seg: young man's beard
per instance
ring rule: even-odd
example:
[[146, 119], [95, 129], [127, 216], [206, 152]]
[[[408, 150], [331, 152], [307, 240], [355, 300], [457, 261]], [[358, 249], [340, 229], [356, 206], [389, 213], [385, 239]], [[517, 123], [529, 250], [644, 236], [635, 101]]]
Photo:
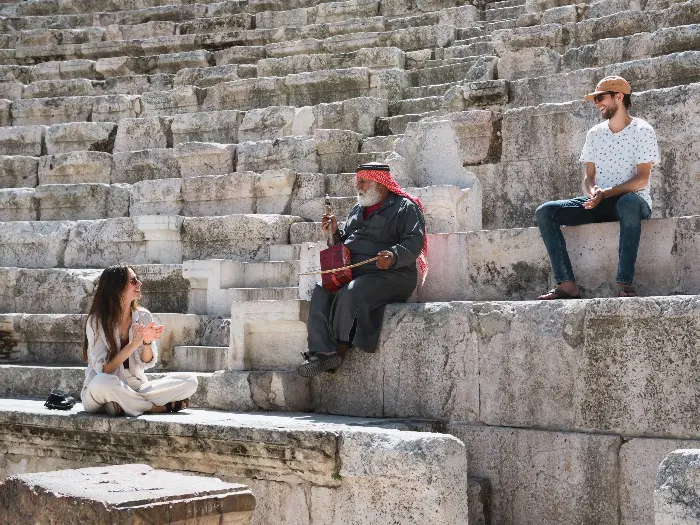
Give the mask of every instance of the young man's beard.
[[358, 192], [357, 197], [357, 201], [360, 206], [364, 207], [368, 207], [373, 206], [377, 204], [381, 201], [381, 193], [379, 189], [379, 185], [376, 181], [372, 181], [370, 187], [366, 192], [362, 193]]
[[603, 113], [603, 118], [607, 120], [611, 119], [616, 113], [618, 109], [618, 108], [617, 104], [616, 106], [606, 108], [604, 112]]

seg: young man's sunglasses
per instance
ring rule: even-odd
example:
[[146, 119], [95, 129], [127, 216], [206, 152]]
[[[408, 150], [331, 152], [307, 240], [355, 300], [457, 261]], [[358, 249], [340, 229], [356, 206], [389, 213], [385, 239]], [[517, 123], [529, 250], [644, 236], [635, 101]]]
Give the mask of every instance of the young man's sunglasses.
[[611, 96], [616, 94], [616, 92], [610, 91], [606, 92], [597, 94], [593, 97], [594, 102], [599, 103], [608, 95], [612, 95]]

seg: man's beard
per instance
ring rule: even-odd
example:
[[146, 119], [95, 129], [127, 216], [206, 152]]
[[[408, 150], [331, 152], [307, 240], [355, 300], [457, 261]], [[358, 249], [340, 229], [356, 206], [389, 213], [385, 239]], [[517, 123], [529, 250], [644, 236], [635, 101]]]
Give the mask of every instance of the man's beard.
[[379, 189], [379, 184], [373, 180], [370, 187], [367, 191], [363, 192], [358, 192], [357, 197], [357, 201], [360, 206], [364, 207], [368, 207], [373, 206], [377, 204], [381, 201], [382, 197], [381, 193]]
[[613, 107], [607, 107], [603, 113], [603, 118], [607, 120], [609, 120], [614, 117], [618, 109], [618, 105]]

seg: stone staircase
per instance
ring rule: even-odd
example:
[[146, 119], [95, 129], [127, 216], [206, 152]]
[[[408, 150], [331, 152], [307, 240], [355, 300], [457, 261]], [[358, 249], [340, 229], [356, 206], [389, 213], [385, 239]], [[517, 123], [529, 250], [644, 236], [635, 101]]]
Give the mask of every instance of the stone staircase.
[[[140, 460], [161, 468], [213, 474], [250, 484], [258, 500], [256, 524], [466, 523], [467, 500], [470, 524], [652, 525], [651, 493], [656, 466], [671, 449], [698, 445], [696, 352], [700, 197], [697, 192], [700, 83], [700, 2], [604, 0], [574, 5], [559, 1], [362, 0], [273, 2], [269, 0], [27, 0], [0, 3], [0, 386], [0, 462], [3, 474]], [[388, 162], [400, 183], [425, 203], [432, 270], [411, 304], [389, 306], [377, 354], [353, 353], [337, 374], [306, 381], [293, 371], [305, 346], [309, 295], [314, 279], [297, 276], [317, 266], [323, 205], [328, 194], [338, 217], [346, 214], [355, 202], [352, 178], [356, 164], [373, 160]], [[582, 172], [578, 159], [586, 132], [600, 117], [581, 97], [607, 74], [623, 74], [634, 88], [632, 112], [654, 125], [663, 158], [652, 174], [653, 218], [644, 225], [636, 278], [642, 299], [611, 299], [616, 261], [617, 223], [565, 229], [573, 264], [587, 300], [545, 305], [526, 301], [552, 285], [548, 260], [534, 223], [534, 209], [543, 201], [578, 194]], [[144, 303], [166, 326], [155, 376], [181, 371], [196, 372], [200, 384], [190, 416], [142, 416], [138, 422], [75, 414], [51, 415], [36, 402], [57, 386], [78, 394], [83, 376], [81, 353], [85, 314], [102, 267], [128, 261], [143, 281]], [[135, 446], [130, 457], [108, 442], [109, 430]], [[146, 433], [150, 448], [136, 452]]]

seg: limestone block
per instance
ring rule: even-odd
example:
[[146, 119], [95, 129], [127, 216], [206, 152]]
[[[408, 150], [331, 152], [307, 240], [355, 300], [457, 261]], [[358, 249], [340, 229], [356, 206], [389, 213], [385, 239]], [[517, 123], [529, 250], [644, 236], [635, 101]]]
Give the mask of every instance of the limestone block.
[[222, 110], [224, 111], [201, 112], [186, 114], [178, 114], [173, 117], [171, 128], [173, 137], [173, 144], [178, 144], [184, 142], [213, 142], [227, 144], [234, 144], [238, 142], [238, 131], [245, 113], [234, 110]]
[[33, 188], [14, 188], [10, 189], [0, 189], [0, 221], [32, 221], [37, 219], [37, 208]]
[[619, 37], [636, 33], [651, 32], [655, 29], [654, 23], [651, 17], [648, 13], [640, 11], [628, 11], [595, 19], [585, 20], [576, 24], [575, 31], [575, 41], [580, 45], [586, 43], [590, 43], [605, 38], [612, 38]]
[[509, 30], [495, 30], [492, 35], [494, 48], [497, 52], [498, 56], [502, 56], [506, 51], [515, 52], [529, 48], [540, 47], [547, 47], [557, 49], [561, 48], [566, 42], [563, 32], [563, 28], [558, 24], [548, 24], [531, 27], [526, 27]]
[[114, 166], [112, 173], [112, 182], [118, 182], [132, 184], [142, 180], [173, 178], [180, 178], [180, 166], [174, 155], [174, 149], [155, 149], [132, 152], [120, 152], [113, 155]]
[[0, 158], [0, 188], [35, 187], [38, 183], [38, 171], [39, 159], [35, 157], [24, 156], [20, 155], [2, 155]]
[[[672, 4], [665, 11], [661, 13], [661, 21], [660, 25], [664, 27], [669, 27], [686, 25], [698, 23], [697, 3], [691, 0], [687, 2], [669, 2]], [[654, 9], [654, 2], [649, 2], [645, 9]]]
[[[462, 440], [467, 450], [469, 475], [490, 479], [492, 487], [491, 520], [508, 525], [546, 523], [554, 525], [570, 524], [573, 516], [582, 523], [588, 522], [606, 525], [617, 523], [618, 495], [616, 482], [618, 473], [617, 454], [621, 441], [619, 437], [496, 427], [453, 424], [448, 426], [448, 432]], [[529, 458], [529, 462], [523, 462], [522, 458]]]
[[46, 129], [46, 150], [48, 154], [68, 153], [74, 151], [90, 151], [111, 152], [118, 127], [114, 123], [104, 122], [74, 122], [65, 124], [56, 124]]
[[370, 83], [369, 96], [390, 101], [402, 100], [404, 89], [410, 87], [410, 83], [406, 71], [398, 69], [382, 70], [372, 71], [370, 75]]
[[[24, 361], [50, 364], [55, 363], [70, 363], [82, 365], [82, 343], [85, 331], [86, 316], [73, 314], [24, 314], [21, 319], [18, 332], [26, 343], [27, 354]], [[93, 270], [50, 271], [25, 270], [20, 283], [25, 277], [29, 286], [44, 282], [53, 292], [47, 300], [47, 304], [58, 303], [62, 294], [55, 292], [65, 286], [66, 291], [73, 297], [84, 285], [86, 290], [92, 290], [94, 286], [89, 281], [95, 282], [100, 273]], [[70, 372], [61, 379], [54, 377], [55, 383], [65, 387], [68, 381], [60, 380], [70, 376]], [[27, 296], [19, 300], [21, 304], [26, 304], [31, 299]], [[86, 308], [89, 308], [89, 295], [85, 298]], [[20, 376], [18, 380], [26, 382], [28, 378]], [[22, 289], [18, 290], [22, 295], [23, 289], [30, 290], [22, 284]]]
[[558, 24], [563, 25], [569, 23], [574, 23], [578, 22], [578, 10], [576, 5], [568, 5], [549, 9], [548, 9], [542, 13], [541, 24]]
[[240, 142], [252, 141], [270, 140], [290, 135], [292, 134], [292, 125], [296, 112], [295, 108], [288, 106], [274, 106], [262, 109], [252, 109], [246, 112], [242, 120], [238, 132]]
[[180, 70], [190, 68], [204, 68], [215, 65], [213, 54], [208, 51], [200, 49], [200, 50], [177, 53], [163, 54], [158, 56], [157, 65], [157, 70], [161, 73], [177, 74]]
[[143, 107], [143, 116], [169, 116], [181, 113], [190, 113], [198, 111], [199, 105], [200, 90], [193, 86], [183, 86], [170, 91], [154, 92], [144, 93], [141, 97], [141, 103]]
[[115, 218], [86, 221], [78, 221], [71, 230], [70, 236], [65, 247], [64, 260], [65, 265], [72, 268], [98, 268], [126, 261], [132, 261], [137, 263], [150, 262], [146, 258], [145, 240], [144, 235], [131, 218]]
[[77, 59], [73, 60], [64, 60], [58, 63], [60, 79], [71, 79], [94, 78], [95, 68], [96, 62], [91, 60], [83, 59]]
[[94, 122], [117, 122], [125, 118], [134, 118], [139, 116], [142, 112], [142, 107], [141, 100], [139, 95], [104, 95], [93, 98], [92, 112], [91, 117]]
[[287, 104], [295, 106], [313, 105], [325, 102], [331, 102], [369, 95], [370, 87], [370, 77], [368, 68], [350, 68], [348, 69], [326, 70], [289, 75], [284, 78], [284, 88], [288, 95]]
[[498, 64], [499, 76], [506, 79], [511, 80], [532, 76], [537, 76], [554, 74], [559, 72], [561, 67], [562, 56], [554, 50], [544, 47], [538, 47], [520, 50], [516, 52], [505, 52], [501, 57]]
[[15, 101], [22, 98], [22, 93], [25, 85], [20, 82], [11, 80], [0, 82], [0, 98], [7, 100]]
[[374, 136], [375, 118], [389, 116], [388, 100], [368, 97], [362, 97], [329, 104], [320, 104], [314, 107], [313, 111], [317, 128], [351, 130], [367, 136]]
[[[60, 311], [64, 314], [76, 314], [89, 312], [90, 304], [101, 270], [51, 269], [22, 269], [18, 271], [15, 287], [14, 311], [29, 313], [49, 314]], [[81, 342], [84, 326], [76, 322], [70, 323], [65, 319], [60, 322], [47, 316], [32, 316], [24, 319], [22, 325], [24, 337], [28, 339], [28, 350], [33, 362], [80, 362], [80, 357], [75, 344]], [[66, 349], [62, 350], [56, 346], [61, 342], [66, 345]], [[56, 352], [52, 357], [51, 352]]]
[[73, 223], [63, 222], [47, 222], [34, 221], [30, 222], [12, 222], [3, 224], [0, 230], [0, 266], [13, 266], [25, 268], [51, 268], [63, 265], [63, 257], [66, 244]]
[[289, 169], [278, 169], [276, 170], [267, 170], [260, 174], [256, 174], [255, 179], [254, 191], [256, 198], [256, 209], [255, 213], [290, 213], [292, 196], [296, 185], [297, 175], [295, 172]]
[[624, 62], [637, 59], [646, 58], [651, 54], [652, 36], [646, 32], [634, 35], [611, 39], [604, 39], [592, 44], [569, 50], [564, 54], [562, 65], [562, 71], [574, 71], [580, 69], [605, 66], [611, 62]]
[[96, 84], [96, 88], [100, 90], [102, 94], [114, 94], [127, 93], [133, 95], [138, 95], [152, 91], [164, 91], [173, 89], [173, 76], [165, 74], [156, 74], [154, 75], [140, 75], [116, 77], [109, 78]]
[[444, 185], [407, 189], [408, 193], [417, 197], [421, 200], [424, 206], [424, 213], [427, 231], [431, 233], [443, 233], [469, 231], [481, 228], [481, 196], [480, 187], [474, 186], [469, 189], [461, 189], [454, 186]]
[[323, 214], [324, 196], [329, 190], [326, 186], [326, 177], [324, 174], [312, 173], [301, 173], [297, 175], [294, 190], [291, 201], [291, 213], [302, 217], [308, 220], [319, 220]]
[[[444, 420], [477, 421], [479, 412], [478, 350], [471, 340], [471, 323], [468, 303], [432, 303], [428, 304], [392, 305], [386, 309], [378, 353], [372, 354], [353, 352], [343, 365], [344, 374], [331, 381], [326, 377], [320, 377], [312, 383], [315, 398], [322, 399], [322, 411], [354, 415], [392, 417], [425, 417], [429, 414]], [[438, 339], [430, 328], [435, 323], [446, 328]], [[364, 392], [353, 396], [351, 392]]]
[[284, 76], [288, 74], [299, 73], [305, 71], [315, 71], [330, 68], [333, 60], [333, 55], [326, 53], [319, 53], [311, 55], [294, 55], [282, 58], [266, 58], [261, 60], [257, 63], [258, 73], [259, 77]]
[[213, 175], [220, 175], [236, 171], [236, 145], [230, 144], [203, 143], [197, 142], [188, 142], [175, 145], [173, 155], [180, 168], [180, 176], [185, 177]]
[[123, 185], [91, 184], [79, 183], [81, 184], [58, 184], [42, 185], [37, 188], [35, 195], [38, 202], [38, 207], [41, 220], [86, 220], [129, 216], [129, 189]]
[[213, 53], [217, 65], [234, 64], [254, 64], [260, 59], [266, 58], [265, 46], [255, 45], [250, 45], [248, 46], [235, 46], [220, 50]]
[[478, 7], [472, 5], [464, 5], [457, 7], [452, 7], [440, 10], [438, 14], [441, 25], [450, 25], [461, 28], [474, 26], [479, 19]]
[[116, 134], [116, 138], [114, 144], [114, 152], [128, 151], [172, 147], [171, 129], [170, 128], [173, 119], [164, 117], [146, 117], [148, 118], [126, 119], [120, 120]]
[[497, 77], [496, 71], [497, 65], [499, 61], [498, 57], [492, 56], [480, 56], [475, 63], [469, 70], [465, 78], [465, 82], [475, 82], [493, 80]]
[[634, 438], [622, 444], [620, 451], [620, 498], [621, 508], [620, 523], [624, 525], [630, 525], [634, 523], [654, 523], [654, 500], [655, 482], [659, 466], [667, 455], [678, 449], [693, 449], [698, 448], [700, 442], [683, 440], [667, 439], [646, 439]]
[[209, 111], [216, 111], [225, 109], [246, 110], [271, 106], [285, 105], [288, 103], [287, 99], [284, 79], [275, 77], [245, 79], [218, 84], [204, 89], [204, 100], [202, 104], [203, 109]]
[[133, 184], [130, 191], [130, 200], [129, 215], [133, 217], [143, 215], [183, 215], [183, 206], [182, 185], [183, 179], [179, 178], [173, 178], [171, 179], [166, 179], [144, 180]]
[[[0, 517], [6, 522], [24, 513], [38, 522], [48, 520], [67, 525], [74, 520], [75, 506], [79, 501], [81, 508], [81, 519], [96, 522], [134, 523], [141, 520], [164, 523], [178, 521], [183, 517], [192, 520], [221, 520], [232, 525], [249, 525], [255, 506], [255, 498], [246, 485], [225, 483], [217, 478], [187, 475], [154, 469], [147, 465], [132, 464], [104, 467], [98, 467], [33, 474], [25, 474], [9, 478], [0, 485], [0, 498], [4, 503]], [[19, 503], [29, 499], [31, 503]]]
[[141, 57], [117, 56], [119, 57], [111, 57], [101, 58], [95, 62], [95, 72], [99, 75], [105, 78], [127, 76], [137, 74], [149, 73], [155, 69], [156, 65], [156, 58], [151, 56], [149, 61]]
[[[429, 253], [428, 258], [430, 267], [424, 283], [416, 291], [416, 300], [422, 302], [453, 300], [457, 301], [475, 299], [471, 292], [470, 274], [472, 270], [471, 259], [471, 251], [469, 250], [468, 239], [471, 233], [452, 233], [448, 234], [440, 233], [434, 234], [429, 232], [428, 240], [429, 246]], [[462, 264], [453, 264], [454, 260], [461, 260]]]
[[261, 29], [269, 29], [287, 26], [304, 26], [310, 24], [308, 13], [309, 9], [304, 8], [290, 9], [282, 11], [272, 10], [255, 13], [255, 27]]
[[654, 523], [661, 525], [693, 525], [698, 523], [698, 494], [700, 490], [698, 486], [698, 458], [700, 454], [700, 449], [679, 449], [668, 454], [661, 464], [656, 478], [654, 494]]
[[404, 69], [406, 63], [407, 53], [397, 47], [382, 47], [378, 48], [364, 48], [360, 49], [355, 53], [354, 66], [359, 67], [367, 67], [373, 69]]
[[22, 98], [28, 99], [54, 97], [77, 96], [92, 96], [96, 94], [92, 82], [87, 79], [75, 79], [73, 80], [57, 80], [35, 81], [25, 87], [22, 94]]
[[183, 224], [183, 253], [184, 259], [228, 258], [234, 260], [256, 261], [265, 260], [269, 257], [269, 244], [288, 244], [290, 226], [300, 218], [291, 216], [256, 214], [257, 215], [231, 215], [219, 217], [186, 218]]
[[[175, 76], [174, 83], [175, 87], [190, 85], [196, 86], [202, 88], [215, 85], [219, 83], [240, 80], [238, 64], [228, 64], [211, 67], [199, 68], [187, 68], [179, 70]], [[260, 74], [260, 76], [268, 76], [266, 75]]]
[[248, 171], [261, 172], [267, 169], [291, 169], [298, 172], [315, 172], [319, 171], [317, 155], [317, 143], [312, 137], [304, 136], [291, 136], [268, 141], [246, 142], [238, 144], [237, 153], [237, 171]]
[[37, 157], [42, 155], [44, 147], [44, 137], [48, 126], [38, 126], [22, 126], [0, 127], [0, 153], [4, 155], [18, 155], [33, 156]]
[[220, 215], [256, 213], [256, 200], [254, 190], [255, 173], [247, 172], [237, 172], [215, 176], [201, 176], [189, 177], [182, 179], [182, 214], [186, 216], [216, 216]]
[[355, 0], [324, 4], [319, 4], [309, 9], [310, 23], [326, 23], [341, 22], [350, 18], [361, 18], [375, 16], [379, 13], [379, 2], [376, 0]]
[[650, 35], [650, 44], [649, 55], [654, 56], [686, 51], [696, 49], [698, 36], [697, 32], [698, 24], [693, 24], [687, 26], [664, 28], [655, 32]]
[[177, 27], [175, 23], [170, 21], [152, 21], [143, 24], [127, 25], [119, 25], [115, 24], [109, 25], [104, 28], [104, 40], [134, 40], [150, 38], [161, 36], [167, 36], [174, 35]]
[[304, 54], [314, 54], [327, 52], [331, 53], [335, 52], [331, 49], [325, 49], [324, 42], [316, 38], [307, 38], [302, 40], [288, 41], [268, 44], [264, 46], [265, 58], [282, 58], [288, 56]]
[[112, 164], [112, 155], [106, 152], [92, 151], [74, 151], [74, 152], [43, 156], [39, 159], [38, 178], [39, 184], [69, 184], [92, 183], [102, 183], [109, 184], [111, 180]]
[[362, 138], [360, 134], [351, 131], [332, 129], [316, 129], [314, 132], [314, 140], [316, 144], [317, 157], [318, 161], [318, 171], [325, 173], [337, 173], [350, 172], [355, 169], [357, 164], [355, 154], [359, 151]]
[[443, 120], [449, 120], [458, 139], [462, 162], [463, 166], [480, 164], [497, 161], [500, 157], [501, 143], [500, 131], [501, 123], [501, 116], [491, 110], [472, 110], [458, 113], [453, 113], [427, 119], [428, 121]]
[[182, 249], [181, 234], [183, 223], [183, 217], [179, 216], [149, 215], [142, 215], [134, 218], [135, 224], [142, 233], [146, 241], [145, 252], [145, 263], [164, 264], [178, 264], [182, 262]]

